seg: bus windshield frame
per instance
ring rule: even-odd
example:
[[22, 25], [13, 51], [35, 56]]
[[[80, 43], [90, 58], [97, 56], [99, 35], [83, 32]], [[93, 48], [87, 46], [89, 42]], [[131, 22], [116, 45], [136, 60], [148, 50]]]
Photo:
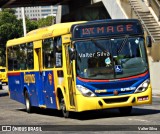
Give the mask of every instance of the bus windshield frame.
[[117, 79], [139, 75], [148, 71], [148, 63], [145, 45], [145, 42], [143, 36], [119, 36], [121, 37], [105, 38], [100, 38], [76, 41], [74, 44], [76, 51], [76, 68], [77, 76], [86, 79], [94, 79], [98, 80], [113, 79]]

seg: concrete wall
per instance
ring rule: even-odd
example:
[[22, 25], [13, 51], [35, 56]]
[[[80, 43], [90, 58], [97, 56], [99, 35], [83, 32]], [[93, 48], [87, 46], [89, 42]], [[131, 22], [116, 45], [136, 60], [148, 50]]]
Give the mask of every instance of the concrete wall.
[[127, 19], [128, 18], [127, 14], [126, 14], [121, 6], [120, 1], [121, 0], [102, 0], [103, 3], [106, 8], [106, 9], [113, 20], [114, 19]]
[[[62, 22], [75, 21], [84, 20], [91, 21], [89, 20], [106, 19], [127, 19], [128, 17], [127, 12], [123, 8], [121, 4], [121, 0], [90, 0], [90, 5], [82, 7], [77, 7], [76, 9], [72, 8], [64, 7], [64, 5], [61, 6], [63, 7], [58, 7], [57, 17], [56, 21], [57, 23]], [[68, 9], [66, 14], [62, 14], [64, 13], [66, 9]], [[72, 5], [75, 5], [77, 3], [72, 3]], [[70, 7], [71, 7], [71, 5], [67, 5]]]
[[151, 48], [150, 49], [150, 55], [152, 58], [154, 62], [156, 62], [160, 61], [160, 42], [157, 42], [153, 43]]

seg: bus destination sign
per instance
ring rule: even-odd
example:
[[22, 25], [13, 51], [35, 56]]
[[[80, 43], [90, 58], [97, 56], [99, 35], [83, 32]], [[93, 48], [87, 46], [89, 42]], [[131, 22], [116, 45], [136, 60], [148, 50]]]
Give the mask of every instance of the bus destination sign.
[[92, 24], [93, 23], [86, 25], [78, 25], [74, 27], [73, 32], [73, 38], [83, 38], [96, 37], [103, 36], [101, 37], [107, 36], [111, 36], [115, 35], [113, 36], [124, 34], [142, 34], [143, 32], [141, 26], [134, 22], [122, 22], [124, 23], [120, 22], [115, 22], [117, 23], [108, 23]]

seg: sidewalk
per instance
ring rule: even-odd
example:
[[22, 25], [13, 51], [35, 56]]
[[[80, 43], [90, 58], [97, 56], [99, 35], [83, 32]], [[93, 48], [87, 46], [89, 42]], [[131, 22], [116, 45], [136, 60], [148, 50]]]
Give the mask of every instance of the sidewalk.
[[152, 88], [152, 96], [155, 97], [155, 96], [160, 98], [160, 90], [157, 90]]
[[159, 96], [160, 98], [160, 62], [153, 62], [152, 58], [149, 56], [149, 60], [150, 70], [151, 84], [152, 88], [152, 92], [153, 96]]

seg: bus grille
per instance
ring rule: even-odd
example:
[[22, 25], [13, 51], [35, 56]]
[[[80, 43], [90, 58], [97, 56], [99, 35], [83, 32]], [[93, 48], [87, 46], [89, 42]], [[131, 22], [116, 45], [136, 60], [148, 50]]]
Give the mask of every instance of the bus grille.
[[109, 104], [113, 103], [117, 103], [126, 102], [127, 101], [129, 97], [125, 97], [121, 98], [115, 98], [103, 99], [105, 103]]

